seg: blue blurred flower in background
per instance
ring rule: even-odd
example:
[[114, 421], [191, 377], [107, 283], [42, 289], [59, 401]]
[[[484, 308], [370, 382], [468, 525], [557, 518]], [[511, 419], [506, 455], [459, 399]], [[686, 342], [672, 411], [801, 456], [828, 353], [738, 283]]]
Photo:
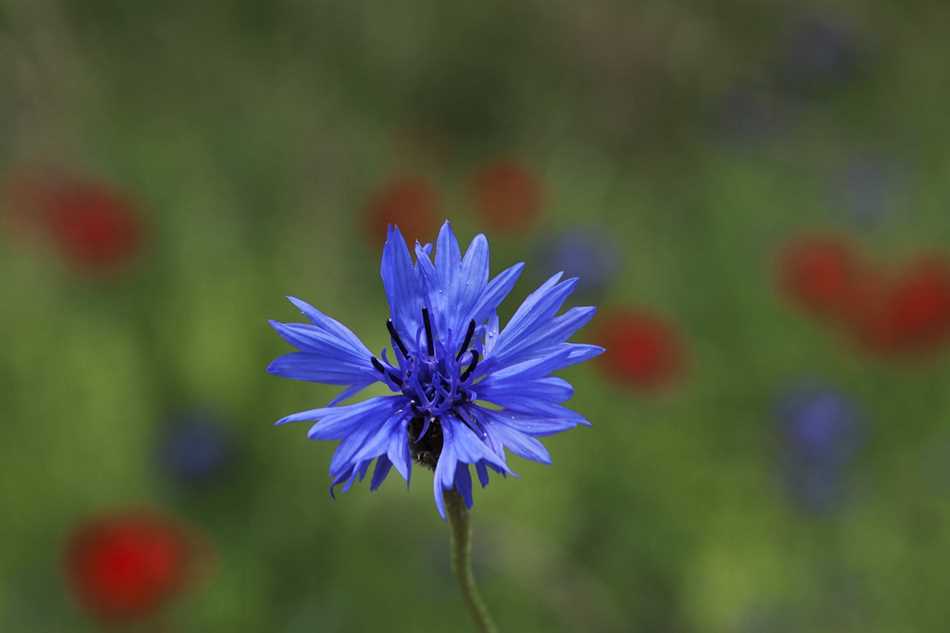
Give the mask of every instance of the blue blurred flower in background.
[[859, 154], [849, 160], [837, 175], [833, 183], [833, 203], [842, 210], [848, 220], [860, 229], [872, 229], [876, 227], [899, 206], [904, 177], [903, 171], [896, 161], [872, 154]]
[[782, 399], [778, 407], [778, 413], [781, 429], [783, 474], [793, 499], [807, 510], [821, 513], [836, 509], [844, 499], [847, 493], [848, 471], [860, 442], [860, 415], [857, 405], [844, 394], [829, 387], [812, 383], [798, 387]]
[[216, 478], [230, 465], [233, 454], [232, 440], [225, 428], [212, 413], [202, 410], [192, 410], [174, 416], [169, 424], [163, 429], [159, 444], [158, 459], [162, 472], [172, 480], [179, 484], [190, 485], [206, 483]]
[[[590, 423], [585, 418], [561, 405], [573, 396], [572, 385], [550, 373], [595, 357], [604, 351], [600, 346], [568, 343], [568, 339], [594, 316], [594, 307], [575, 307], [555, 316], [577, 284], [577, 279], [561, 280], [561, 273], [553, 276], [526, 299], [502, 330], [496, 311], [521, 274], [523, 264], [516, 264], [489, 281], [489, 247], [483, 234], [475, 237], [464, 256], [447, 221], [439, 233], [434, 260], [431, 245], [415, 244], [415, 262], [399, 229], [391, 226], [383, 251], [381, 273], [392, 316], [387, 322], [394, 359], [391, 363], [385, 348], [377, 358], [349, 329], [301, 300], [290, 299], [312, 324], [288, 324], [270, 321], [275, 330], [298, 351], [279, 357], [267, 368], [271, 374], [294, 379], [348, 387], [326, 407], [295, 413], [277, 422], [317, 421], [308, 433], [312, 440], [341, 440], [330, 464], [331, 489], [342, 483], [345, 492], [376, 461], [370, 489], [379, 488], [393, 466], [409, 482], [413, 460], [434, 470], [434, 496], [439, 513], [445, 518], [443, 491], [456, 491], [470, 508], [473, 504], [470, 465], [474, 466], [482, 487], [488, 484], [489, 470], [509, 474], [505, 450], [526, 459], [549, 464], [549, 453], [536, 438]], [[376, 397], [348, 406], [334, 406], [379, 381], [397, 395]]]
[[787, 31], [777, 70], [779, 83], [783, 89], [800, 96], [810, 97], [824, 95], [857, 79], [868, 60], [864, 44], [852, 26], [845, 21], [826, 15], [807, 15], [794, 20]]
[[578, 298], [600, 301], [617, 273], [620, 262], [616, 245], [609, 235], [595, 232], [591, 229], [548, 235], [543, 237], [537, 249], [536, 258], [536, 267], [539, 275], [549, 275], [560, 271], [579, 278], [576, 294]]

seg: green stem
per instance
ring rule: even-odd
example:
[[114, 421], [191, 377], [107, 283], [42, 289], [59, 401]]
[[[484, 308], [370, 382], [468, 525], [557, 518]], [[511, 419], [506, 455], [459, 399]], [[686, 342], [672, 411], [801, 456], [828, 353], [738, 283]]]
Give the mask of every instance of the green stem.
[[451, 530], [452, 568], [458, 580], [467, 608], [481, 633], [497, 633], [497, 629], [478, 591], [471, 566], [471, 532], [470, 515], [461, 496], [454, 490], [444, 492], [445, 504]]

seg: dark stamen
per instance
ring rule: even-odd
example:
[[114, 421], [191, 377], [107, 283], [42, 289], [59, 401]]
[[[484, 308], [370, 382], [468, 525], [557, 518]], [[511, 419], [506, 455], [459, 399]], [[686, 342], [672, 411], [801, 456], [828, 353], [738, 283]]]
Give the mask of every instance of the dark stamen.
[[480, 356], [478, 350], [471, 350], [472, 360], [470, 364], [465, 371], [460, 377], [460, 382], [465, 382], [475, 369], [479, 361]]
[[422, 314], [425, 328], [427, 349], [429, 356], [434, 356], [434, 345], [433, 336], [429, 314], [428, 309], [424, 307], [422, 310]]
[[464, 353], [467, 349], [473, 337], [476, 328], [476, 324], [473, 318], [469, 323], [464, 341], [460, 347], [457, 354], [456, 361], [460, 360]]
[[[435, 469], [443, 447], [443, 435], [438, 418], [432, 418], [423, 414], [419, 414], [411, 420], [408, 430], [409, 438], [409, 446], [412, 457], [419, 463], [431, 469]], [[428, 427], [423, 430], [423, 426]], [[420, 432], [425, 429], [425, 433]]]
[[399, 335], [391, 319], [388, 319], [386, 324], [392, 340], [402, 353], [404, 357], [408, 357], [408, 351], [405, 345]]
[[396, 384], [401, 387], [403, 383], [401, 379], [397, 376], [390, 373], [375, 356], [371, 358], [371, 362], [376, 370], [380, 372], [384, 377], [388, 377]]

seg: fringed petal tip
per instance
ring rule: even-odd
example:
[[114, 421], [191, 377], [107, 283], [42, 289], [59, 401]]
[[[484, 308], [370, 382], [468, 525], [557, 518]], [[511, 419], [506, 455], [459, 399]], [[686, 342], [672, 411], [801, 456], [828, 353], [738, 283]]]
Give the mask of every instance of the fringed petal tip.
[[307, 416], [305, 415], [311, 412], [302, 412], [300, 413], [290, 414], [274, 422], [273, 426], [280, 426], [291, 423], [311, 421], [317, 418]]
[[303, 300], [294, 296], [288, 295], [286, 297], [289, 302], [303, 314], [307, 316], [308, 312], [313, 310], [311, 305]]

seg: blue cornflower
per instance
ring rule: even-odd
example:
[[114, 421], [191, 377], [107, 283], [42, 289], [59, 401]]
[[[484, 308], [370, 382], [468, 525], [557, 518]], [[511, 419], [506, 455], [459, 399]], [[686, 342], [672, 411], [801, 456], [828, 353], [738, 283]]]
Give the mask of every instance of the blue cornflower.
[[901, 200], [905, 182], [904, 167], [896, 160], [884, 156], [869, 154], [855, 155], [848, 161], [843, 170], [837, 174], [834, 180], [834, 199], [832, 203], [843, 208], [850, 220], [863, 229], [873, 229], [880, 225], [891, 212], [902, 207]]
[[[385, 349], [376, 357], [348, 328], [301, 300], [289, 299], [312, 323], [304, 324], [270, 323], [297, 351], [276, 359], [268, 368], [269, 373], [289, 378], [348, 387], [327, 406], [287, 416], [276, 423], [316, 421], [308, 433], [312, 440], [341, 440], [330, 464], [331, 491], [340, 484], [346, 492], [357, 478], [362, 479], [375, 459], [371, 490], [379, 488], [393, 466], [408, 483], [413, 460], [434, 470], [434, 496], [439, 513], [445, 518], [443, 491], [456, 490], [472, 507], [472, 465], [483, 488], [488, 484], [490, 470], [503, 475], [511, 474], [504, 450], [530, 460], [550, 464], [549, 453], [536, 438], [590, 423], [579, 414], [561, 405], [573, 396], [572, 385], [550, 373], [602, 354], [600, 346], [568, 343], [570, 336], [594, 317], [594, 307], [575, 307], [555, 316], [578, 282], [576, 278], [562, 280], [560, 272], [549, 279], [527, 298], [501, 330], [496, 310], [512, 289], [524, 266], [518, 263], [489, 280], [489, 247], [483, 234], [475, 237], [464, 256], [447, 221], [439, 233], [433, 258], [431, 245], [415, 245], [415, 262], [398, 228], [390, 227], [382, 255], [381, 274], [391, 313], [386, 325], [391, 342], [392, 360]], [[379, 381], [394, 393], [343, 406], [336, 405]]]
[[163, 430], [158, 448], [158, 461], [163, 473], [182, 484], [198, 484], [211, 481], [228, 467], [234, 455], [231, 439], [226, 430], [213, 414], [202, 410], [194, 410], [178, 414]]
[[780, 404], [778, 413], [782, 429], [784, 456], [782, 464], [786, 481], [793, 496], [808, 509], [819, 512], [833, 509], [842, 501], [847, 491], [847, 473], [860, 444], [860, 415], [857, 405], [844, 394], [833, 389], [817, 385], [804, 385], [786, 396]]
[[537, 249], [537, 263], [545, 274], [560, 270], [577, 276], [579, 280], [576, 296], [586, 300], [602, 297], [615, 277], [619, 266], [619, 259], [616, 246], [609, 234], [602, 234], [591, 229], [585, 231], [573, 231], [545, 236]]
[[781, 85], [792, 93], [807, 97], [817, 97], [860, 77], [868, 68], [870, 60], [866, 43], [852, 25], [829, 15], [809, 15], [790, 22], [785, 48], [778, 69]]

